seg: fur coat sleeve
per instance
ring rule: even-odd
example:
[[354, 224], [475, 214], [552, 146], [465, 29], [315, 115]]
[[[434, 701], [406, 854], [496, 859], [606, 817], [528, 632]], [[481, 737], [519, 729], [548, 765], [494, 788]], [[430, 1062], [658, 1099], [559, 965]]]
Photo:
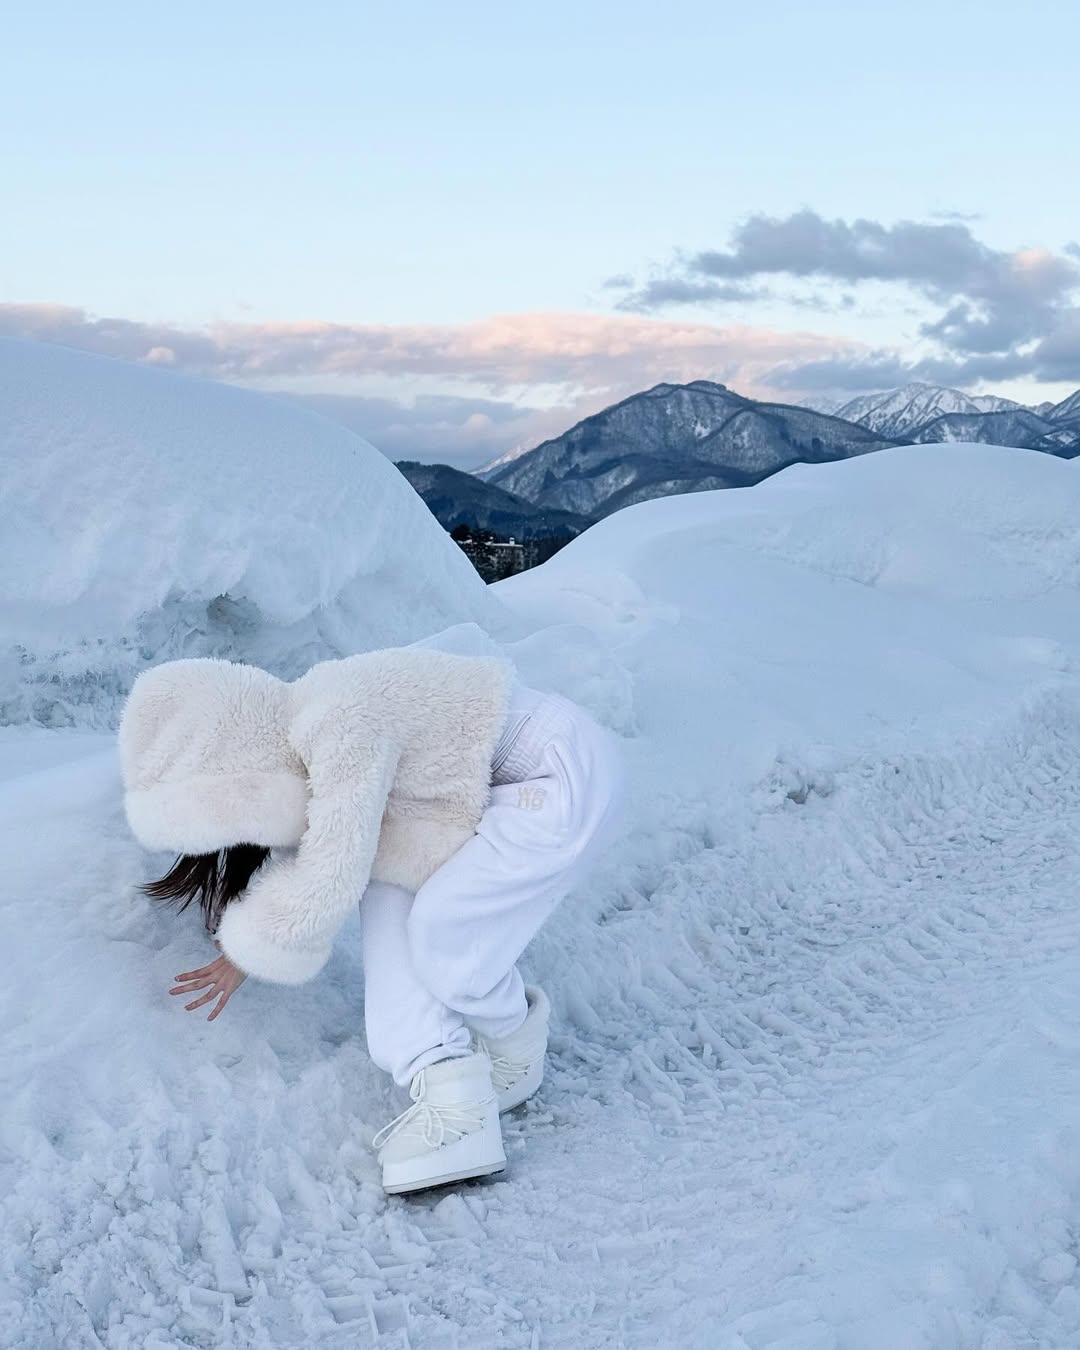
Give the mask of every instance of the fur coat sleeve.
[[245, 973], [277, 983], [298, 984], [314, 978], [327, 961], [336, 935], [367, 884], [379, 841], [381, 820], [397, 767], [398, 751], [393, 741], [373, 734], [358, 709], [325, 718], [311, 729], [300, 728], [297, 740], [307, 763], [310, 788], [306, 829], [295, 852], [268, 860], [255, 874], [244, 896], [227, 907], [216, 935], [226, 956]]

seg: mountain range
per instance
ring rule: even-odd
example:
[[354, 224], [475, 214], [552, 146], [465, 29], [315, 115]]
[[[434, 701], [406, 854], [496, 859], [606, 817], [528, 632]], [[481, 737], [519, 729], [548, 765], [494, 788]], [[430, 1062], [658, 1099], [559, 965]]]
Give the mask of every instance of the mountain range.
[[1069, 458], [1080, 455], [1080, 389], [1061, 402], [1030, 408], [1008, 399], [919, 384], [853, 399], [830, 411], [745, 398], [719, 383], [701, 380], [686, 384], [661, 384], [616, 403], [534, 448], [504, 455], [470, 474], [444, 466], [401, 462], [400, 467], [447, 529], [460, 522], [526, 537], [564, 530], [576, 533], [598, 519], [634, 502], [671, 494], [751, 485], [796, 462], [829, 462], [896, 445], [960, 440], [1017, 446]]

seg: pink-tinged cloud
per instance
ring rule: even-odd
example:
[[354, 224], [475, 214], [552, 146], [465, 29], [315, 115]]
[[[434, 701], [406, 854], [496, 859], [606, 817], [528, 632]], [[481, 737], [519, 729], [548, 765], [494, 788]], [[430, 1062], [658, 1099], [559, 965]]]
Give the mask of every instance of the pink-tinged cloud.
[[861, 350], [861, 345], [807, 333], [785, 334], [746, 327], [722, 327], [632, 317], [557, 313], [500, 315], [460, 325], [359, 326], [304, 324], [235, 325], [212, 332], [236, 363], [230, 371], [234, 378], [311, 374], [433, 376], [467, 379], [500, 393], [512, 388], [548, 385], [587, 392], [638, 389], [650, 383], [705, 378], [734, 383], [744, 392], [762, 391], [772, 365]]
[[74, 307], [35, 305], [0, 305], [0, 334], [51, 341], [108, 355], [236, 381], [270, 381], [301, 376], [371, 376], [460, 380], [484, 387], [493, 394], [541, 388], [562, 390], [572, 400], [620, 396], [659, 381], [678, 382], [701, 378], [723, 381], [749, 395], [770, 393], [770, 371], [822, 359], [856, 358], [867, 349], [861, 344], [811, 333], [782, 333], [744, 326], [724, 327], [635, 316], [556, 313], [498, 315], [464, 324], [366, 325], [317, 322], [216, 324], [200, 330], [92, 316]]

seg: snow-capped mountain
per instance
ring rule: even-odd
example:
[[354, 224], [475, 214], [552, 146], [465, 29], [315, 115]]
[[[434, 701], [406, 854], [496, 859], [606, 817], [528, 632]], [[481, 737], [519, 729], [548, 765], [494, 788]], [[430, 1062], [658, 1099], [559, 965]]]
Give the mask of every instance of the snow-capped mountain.
[[493, 475], [495, 471], [529, 452], [532, 447], [525, 445], [521, 445], [504, 452], [472, 471], [477, 476], [482, 478]]
[[943, 414], [912, 430], [909, 434], [911, 440], [918, 443], [951, 442], [974, 442], [1009, 446], [1046, 452], [1070, 459], [1080, 454], [1080, 438], [1077, 427], [1064, 420], [1051, 420], [1021, 406], [1012, 409], [983, 413], [957, 413]]
[[646, 499], [678, 493], [749, 485], [792, 463], [843, 459], [898, 443], [871, 430], [813, 410], [789, 405], [754, 402], [717, 383], [698, 381], [685, 385], [661, 384], [583, 420], [567, 432], [483, 475], [485, 480], [544, 507], [604, 516], [619, 508]]
[[1052, 407], [1046, 415], [1048, 419], [1056, 423], [1080, 424], [1080, 388], [1068, 397]]
[[967, 415], [1020, 409], [1022, 405], [1011, 400], [991, 395], [972, 396], [954, 389], [913, 382], [903, 387], [853, 398], [835, 409], [834, 416], [868, 427], [884, 436], [902, 439], [910, 437], [913, 431], [938, 417], [959, 414]]

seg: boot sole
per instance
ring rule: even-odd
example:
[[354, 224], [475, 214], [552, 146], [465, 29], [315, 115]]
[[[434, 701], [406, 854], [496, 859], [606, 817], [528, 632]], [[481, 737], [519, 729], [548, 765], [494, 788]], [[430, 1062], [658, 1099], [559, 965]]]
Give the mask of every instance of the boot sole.
[[403, 1182], [396, 1184], [384, 1184], [383, 1189], [386, 1194], [393, 1195], [412, 1193], [458, 1182], [502, 1173], [506, 1168], [505, 1160], [499, 1163], [476, 1166], [434, 1177], [410, 1182]]

